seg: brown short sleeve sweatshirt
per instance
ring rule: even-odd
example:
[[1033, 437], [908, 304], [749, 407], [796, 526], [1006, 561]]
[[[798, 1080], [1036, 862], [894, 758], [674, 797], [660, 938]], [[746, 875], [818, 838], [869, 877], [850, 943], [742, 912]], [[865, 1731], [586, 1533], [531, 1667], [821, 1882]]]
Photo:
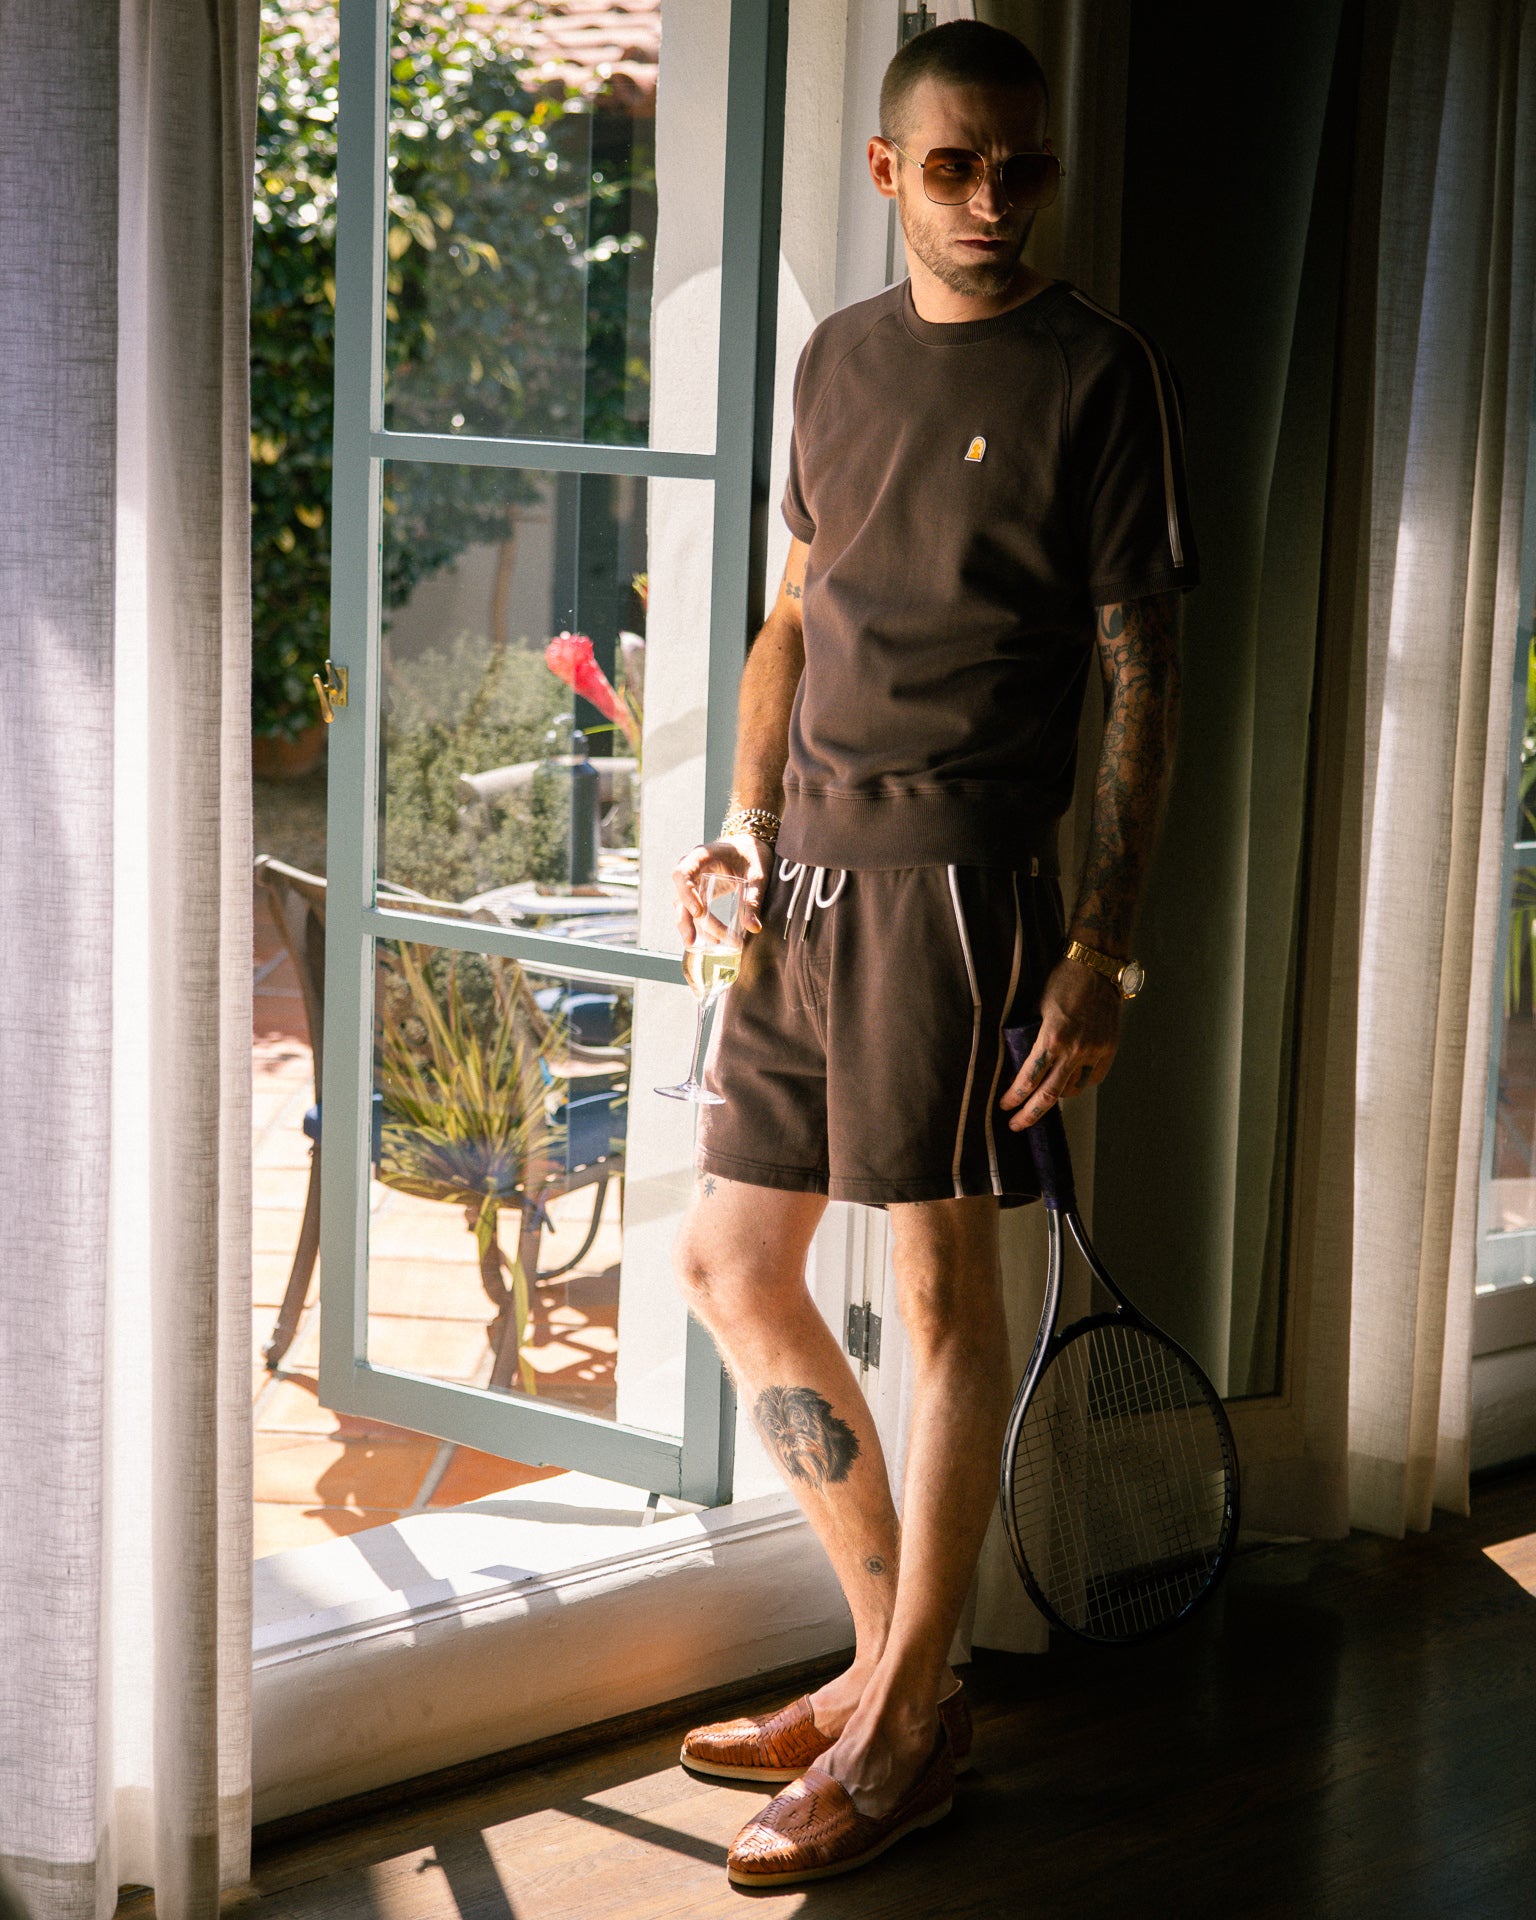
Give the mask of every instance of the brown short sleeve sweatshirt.
[[1094, 650], [1094, 607], [1196, 584], [1198, 563], [1188, 514], [1180, 398], [1169, 366], [1153, 343], [1062, 280], [1020, 306], [987, 321], [942, 325], [918, 317], [907, 282], [832, 316], [812, 333], [797, 370], [785, 521], [810, 548], [802, 608], [807, 659], [791, 716], [780, 853], [811, 864], [859, 869], [941, 863], [1055, 867], [1055, 825], [1071, 801], [1079, 713]]

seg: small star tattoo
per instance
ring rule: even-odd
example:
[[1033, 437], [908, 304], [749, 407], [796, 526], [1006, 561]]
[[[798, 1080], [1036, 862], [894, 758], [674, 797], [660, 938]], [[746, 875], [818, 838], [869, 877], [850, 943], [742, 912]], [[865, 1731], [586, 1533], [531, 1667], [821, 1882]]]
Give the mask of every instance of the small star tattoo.
[[705, 1197], [712, 1197], [716, 1189], [716, 1181], [714, 1176], [705, 1174], [702, 1184]]

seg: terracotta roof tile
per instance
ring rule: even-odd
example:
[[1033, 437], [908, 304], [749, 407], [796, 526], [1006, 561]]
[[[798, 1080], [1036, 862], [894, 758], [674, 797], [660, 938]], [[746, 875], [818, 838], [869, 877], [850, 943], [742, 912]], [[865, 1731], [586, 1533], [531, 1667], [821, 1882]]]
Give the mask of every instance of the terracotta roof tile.
[[532, 71], [541, 78], [594, 92], [607, 87], [635, 111], [653, 111], [661, 36], [661, 0], [561, 0], [559, 5], [538, 4], [538, 0], [511, 0], [503, 11], [526, 20], [526, 44], [538, 61]]

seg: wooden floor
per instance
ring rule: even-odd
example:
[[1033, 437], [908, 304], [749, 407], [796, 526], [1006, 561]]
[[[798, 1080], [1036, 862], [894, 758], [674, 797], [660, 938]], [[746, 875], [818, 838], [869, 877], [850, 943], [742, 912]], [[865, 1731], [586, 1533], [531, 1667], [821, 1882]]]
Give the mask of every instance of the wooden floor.
[[1069, 1920], [1225, 1916], [1323, 1920], [1527, 1920], [1536, 1913], [1536, 1473], [1480, 1488], [1471, 1523], [1437, 1518], [1433, 1533], [1398, 1544], [1370, 1538], [1246, 1554], [1208, 1613], [1162, 1644], [1116, 1653], [1064, 1646], [1045, 1658], [977, 1656], [978, 1766], [947, 1823], [907, 1841], [861, 1874], [789, 1894], [753, 1896], [730, 1891], [721, 1864], [732, 1835], [765, 1795], [691, 1779], [674, 1764], [681, 1724], [453, 1792], [423, 1780], [393, 1810], [322, 1833], [260, 1833], [252, 1887], [226, 1896], [225, 1911], [260, 1920], [688, 1920], [746, 1911], [848, 1920], [1013, 1915]]

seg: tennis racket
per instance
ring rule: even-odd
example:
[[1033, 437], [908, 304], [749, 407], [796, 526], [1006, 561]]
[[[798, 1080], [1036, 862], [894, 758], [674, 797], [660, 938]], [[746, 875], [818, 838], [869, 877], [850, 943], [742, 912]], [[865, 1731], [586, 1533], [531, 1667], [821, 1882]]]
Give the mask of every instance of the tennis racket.
[[[1000, 1503], [1013, 1557], [1030, 1596], [1053, 1623], [1079, 1638], [1112, 1644], [1138, 1641], [1179, 1623], [1213, 1590], [1230, 1561], [1239, 1528], [1239, 1474], [1231, 1430], [1219, 1396], [1192, 1357], [1138, 1312], [1109, 1275], [1089, 1239], [1077, 1207], [1067, 1138], [1059, 1107], [1054, 1106], [1027, 1131], [1048, 1215], [1048, 1266], [1041, 1327], [1010, 1416], [1001, 1463]], [[1067, 1229], [1114, 1307], [1057, 1330]], [[1034, 1029], [1009, 1029], [1005, 1037], [1016, 1076], [1033, 1045]]]

